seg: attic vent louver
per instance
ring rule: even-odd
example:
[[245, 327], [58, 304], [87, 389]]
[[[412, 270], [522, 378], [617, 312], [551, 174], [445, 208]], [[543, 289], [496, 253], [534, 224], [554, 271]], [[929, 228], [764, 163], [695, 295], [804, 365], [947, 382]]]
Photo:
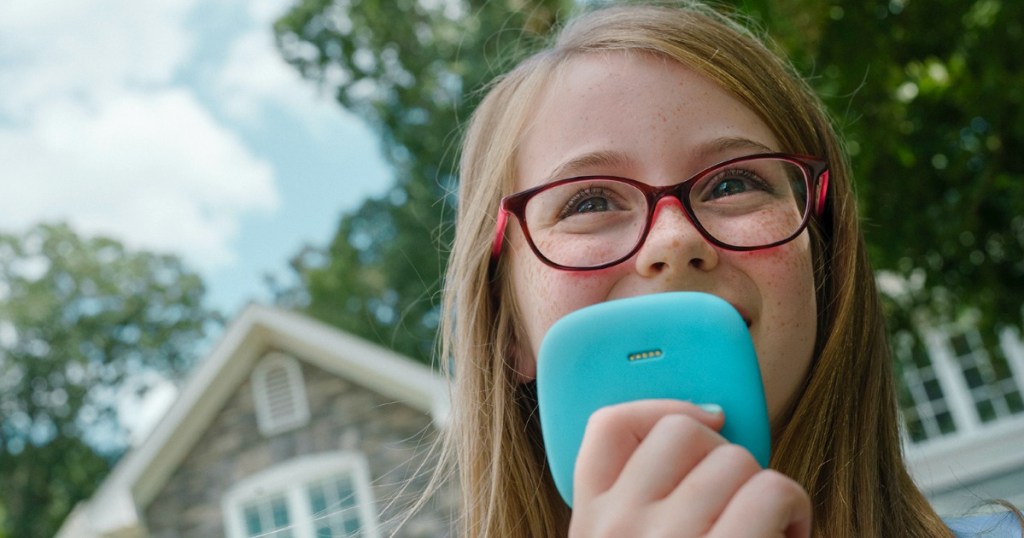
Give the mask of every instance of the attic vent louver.
[[266, 355], [254, 369], [251, 377], [258, 425], [262, 434], [269, 436], [305, 425], [309, 419], [309, 407], [301, 368], [297, 360], [281, 353], [273, 352]]

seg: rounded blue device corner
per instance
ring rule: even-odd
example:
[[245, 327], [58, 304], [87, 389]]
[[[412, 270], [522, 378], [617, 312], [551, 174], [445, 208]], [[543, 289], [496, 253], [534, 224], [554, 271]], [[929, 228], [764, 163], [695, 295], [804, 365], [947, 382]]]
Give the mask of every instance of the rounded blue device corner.
[[760, 370], [748, 328], [739, 313], [727, 302], [713, 295], [696, 292], [670, 292], [610, 301], [589, 306], [568, 314], [551, 326], [539, 349], [537, 369], [537, 395], [542, 433], [550, 470], [562, 498], [572, 507], [574, 466], [588, 419], [593, 412], [605, 406], [642, 399], [668, 398], [722, 406], [726, 420], [721, 432], [727, 440], [745, 447], [766, 468], [770, 454], [770, 428]]

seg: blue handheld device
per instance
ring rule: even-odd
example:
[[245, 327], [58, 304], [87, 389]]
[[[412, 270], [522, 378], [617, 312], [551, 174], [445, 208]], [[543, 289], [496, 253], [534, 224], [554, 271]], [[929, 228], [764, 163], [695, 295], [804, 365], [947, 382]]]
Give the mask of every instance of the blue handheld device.
[[727, 417], [721, 434], [729, 441], [746, 447], [763, 467], [768, 465], [770, 450], [770, 428], [760, 371], [748, 328], [739, 313], [728, 302], [709, 294], [693, 292], [670, 292], [599, 303], [568, 314], [551, 326], [539, 350], [537, 370], [537, 392], [542, 432], [550, 470], [562, 498], [572, 507], [574, 466], [589, 416], [600, 407], [641, 399], [678, 399], [700, 404], [719, 404]]

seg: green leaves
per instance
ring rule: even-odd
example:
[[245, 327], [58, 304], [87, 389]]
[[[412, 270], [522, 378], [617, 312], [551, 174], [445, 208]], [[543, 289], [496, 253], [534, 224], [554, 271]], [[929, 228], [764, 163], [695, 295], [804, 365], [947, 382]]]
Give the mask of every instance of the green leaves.
[[381, 132], [387, 158], [395, 168], [396, 186], [387, 196], [367, 201], [359, 210], [341, 217], [336, 236], [328, 248], [308, 248], [291, 261], [300, 282], [296, 288], [277, 290], [281, 304], [301, 308], [318, 318], [427, 362], [431, 362], [439, 319], [439, 290], [446, 258], [444, 249], [451, 241], [450, 223], [456, 179], [456, 151], [461, 123], [467, 119], [480, 95], [474, 91], [520, 58], [550, 31], [560, 10], [572, 4], [568, 0], [425, 2], [414, 0], [301, 0], [274, 25], [281, 54], [304, 75], [336, 95], [340, 104], [353, 111]]
[[[41, 225], [20, 236], [0, 234], [0, 483], [4, 484], [1, 498], [7, 512], [7, 528], [12, 536], [51, 536], [74, 503], [90, 493], [127, 442], [116, 419], [117, 397], [127, 383], [145, 391], [144, 374], [156, 371], [174, 379], [191, 367], [196, 349], [216, 316], [202, 305], [204, 287], [198, 276], [186, 269], [177, 258], [129, 250], [112, 239], [79, 237], [67, 225]], [[90, 435], [103, 446], [91, 446], [84, 441]]]
[[1020, 104], [1024, 78], [1019, 50], [1024, 46], [1023, 15], [1020, 3], [983, 0], [933, 3], [903, 2], [883, 16], [875, 8], [843, 6], [857, 18], [829, 21], [816, 58], [818, 65], [862, 65], [867, 76], [857, 81], [857, 72], [846, 73], [841, 87], [860, 90], [851, 98], [827, 98], [834, 111], [856, 110], [859, 117], [846, 122], [843, 131], [863, 149], [853, 159], [863, 211], [868, 220], [867, 237], [876, 268], [909, 277], [913, 271], [923, 271], [925, 286], [913, 299], [933, 320], [954, 319], [966, 309], [979, 309], [986, 324], [1019, 324], [1024, 292], [1024, 237], [1011, 231], [1024, 210], [1024, 139], [1021, 127], [1024, 117]]
[[889, 1], [881, 2], [787, 0], [782, 2], [747, 0], [736, 3], [760, 20], [823, 97], [848, 142], [870, 254], [876, 269], [917, 284], [906, 286], [900, 304], [890, 303], [892, 309], [905, 309], [935, 325], [975, 312], [983, 326], [1020, 325], [1024, 295], [1024, 221], [1024, 106], [1024, 61], [1018, 51], [1024, 47], [1024, 8], [1019, 3], [996, 0], [948, 0], [940, 2]]

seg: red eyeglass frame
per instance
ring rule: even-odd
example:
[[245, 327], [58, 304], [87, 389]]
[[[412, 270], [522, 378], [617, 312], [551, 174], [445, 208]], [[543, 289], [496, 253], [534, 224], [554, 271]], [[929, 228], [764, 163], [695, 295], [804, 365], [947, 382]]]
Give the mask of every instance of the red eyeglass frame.
[[[555, 268], [568, 271], [590, 271], [610, 267], [622, 262], [635, 254], [644, 243], [649, 232], [657, 203], [666, 196], [672, 196], [679, 200], [689, 221], [707, 241], [721, 248], [736, 251], [751, 251], [774, 247], [790, 241], [803, 232], [813, 215], [818, 218], [824, 213], [829, 180], [829, 164], [825, 160], [806, 155], [787, 153], [761, 153], [730, 159], [708, 167], [680, 183], [658, 187], [629, 178], [608, 175], [582, 176], [561, 179], [505, 196], [500, 200], [494, 238], [492, 242], [490, 265], [492, 272], [499, 261], [509, 215], [515, 216], [531, 250], [544, 263]], [[530, 199], [544, 191], [570, 182], [590, 179], [611, 179], [632, 185], [643, 193], [647, 201], [648, 212], [644, 230], [633, 249], [620, 258], [596, 266], [582, 267], [565, 266], [552, 261], [541, 253], [533, 241], [524, 217], [525, 208]], [[802, 221], [794, 233], [783, 239], [770, 244], [751, 247], [739, 247], [723, 243], [706, 231], [695, 216], [689, 200], [689, 192], [694, 182], [712, 172], [729, 165], [755, 159], [768, 159], [783, 160], [797, 165], [804, 169], [807, 191], [815, 194], [807, 198]]]

